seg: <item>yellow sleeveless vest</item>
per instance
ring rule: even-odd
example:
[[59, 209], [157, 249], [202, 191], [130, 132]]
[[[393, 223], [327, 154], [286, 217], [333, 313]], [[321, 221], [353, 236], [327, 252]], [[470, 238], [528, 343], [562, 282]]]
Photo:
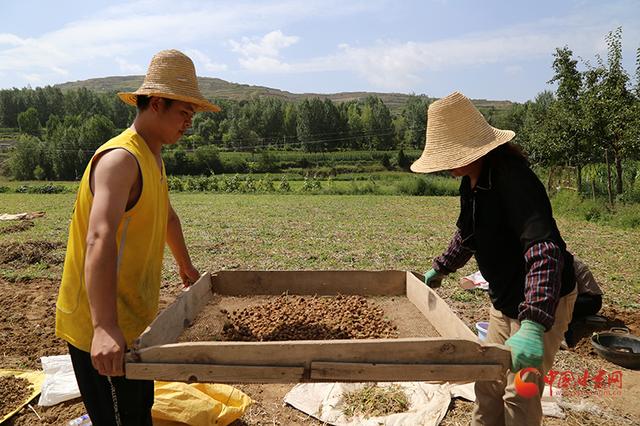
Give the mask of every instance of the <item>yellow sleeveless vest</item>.
[[93, 199], [89, 183], [91, 165], [98, 153], [117, 148], [125, 149], [135, 157], [142, 172], [142, 191], [137, 203], [124, 214], [117, 231], [117, 319], [129, 347], [156, 316], [157, 311], [168, 216], [168, 186], [163, 164], [161, 171], [150, 149], [141, 137], [131, 129], [127, 129], [100, 147], [85, 169], [76, 198], [70, 227], [61, 285], [56, 306], [56, 335], [82, 350], [89, 353], [93, 334], [93, 328], [84, 279], [84, 265], [89, 215]]

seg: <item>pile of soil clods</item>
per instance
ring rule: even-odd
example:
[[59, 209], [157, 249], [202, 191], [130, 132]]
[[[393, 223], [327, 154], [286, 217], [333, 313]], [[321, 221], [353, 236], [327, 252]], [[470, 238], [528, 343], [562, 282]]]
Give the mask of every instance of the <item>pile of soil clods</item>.
[[369, 302], [362, 296], [309, 297], [282, 295], [264, 304], [247, 308], [227, 314], [227, 320], [223, 328], [222, 339], [232, 341], [264, 341], [309, 340], [358, 339], [379, 338], [396, 338], [398, 334], [397, 327], [385, 318], [383, 309]]
[[13, 376], [2, 376], [0, 379], [0, 419], [20, 406], [28, 397], [31, 393], [31, 383], [26, 379]]

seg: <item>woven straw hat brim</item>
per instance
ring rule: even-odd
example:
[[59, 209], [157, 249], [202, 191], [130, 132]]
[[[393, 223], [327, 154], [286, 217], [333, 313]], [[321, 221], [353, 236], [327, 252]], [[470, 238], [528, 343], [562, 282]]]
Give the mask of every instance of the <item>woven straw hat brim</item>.
[[484, 117], [468, 98], [457, 91], [447, 96], [434, 102], [429, 106], [427, 116], [426, 143], [421, 157], [412, 164], [411, 170], [420, 173], [427, 173], [464, 167], [485, 155], [497, 147], [513, 139], [515, 133], [510, 130], [501, 130], [490, 126]]
[[429, 173], [441, 171], [450, 170], [468, 165], [482, 157], [499, 146], [512, 140], [515, 136], [515, 132], [508, 130], [503, 130], [491, 127], [494, 132], [494, 138], [481, 146], [474, 149], [468, 150], [461, 149], [460, 146], [448, 146], [444, 145], [436, 146], [430, 146], [428, 143], [420, 158], [415, 161], [410, 167], [411, 171], [419, 173]]
[[186, 102], [194, 105], [196, 111], [209, 111], [216, 112], [220, 111], [220, 107], [207, 101], [199, 90], [195, 67], [191, 59], [183, 53], [174, 49], [160, 51], [153, 56], [143, 82], [140, 88], [133, 92], [122, 92], [117, 95], [126, 103], [135, 106], [137, 95], [156, 96]]
[[136, 107], [136, 99], [137, 95], [155, 96], [165, 98], [186, 102], [195, 105], [195, 110], [198, 112], [206, 111], [217, 112], [221, 111], [220, 107], [210, 102], [203, 98], [198, 97], [188, 96], [165, 92], [148, 90], [141, 88], [134, 92], [119, 92], [118, 95], [123, 102]]

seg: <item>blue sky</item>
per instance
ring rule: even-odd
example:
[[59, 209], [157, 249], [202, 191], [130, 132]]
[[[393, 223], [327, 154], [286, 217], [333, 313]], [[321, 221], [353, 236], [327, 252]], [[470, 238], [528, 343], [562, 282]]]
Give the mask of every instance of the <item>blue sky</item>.
[[606, 54], [605, 35], [610, 31], [622, 25], [625, 68], [634, 76], [635, 52], [640, 45], [640, 0], [589, 1], [583, 0], [528, 1], [456, 0], [389, 1], [385, 0], [352, 1], [348, 0], [181, 1], [177, 0], [89, 1], [70, 1], [0, 0], [0, 88], [38, 86], [112, 75], [144, 74], [151, 56], [161, 49], [177, 48], [190, 55], [194, 61], [199, 75], [219, 78], [238, 83], [267, 86], [298, 93], [331, 93], [343, 91], [374, 91], [413, 93], [441, 97], [457, 89], [472, 98], [505, 99], [522, 102], [551, 87], [546, 82], [552, 77], [552, 54], [556, 47], [568, 45], [578, 56], [595, 64], [595, 54]]

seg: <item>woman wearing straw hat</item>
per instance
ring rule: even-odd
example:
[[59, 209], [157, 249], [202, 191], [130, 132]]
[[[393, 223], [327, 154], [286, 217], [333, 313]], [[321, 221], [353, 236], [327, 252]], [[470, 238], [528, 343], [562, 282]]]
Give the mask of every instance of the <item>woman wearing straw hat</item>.
[[56, 306], [56, 335], [67, 341], [79, 388], [87, 411], [94, 425], [151, 425], [151, 409], [154, 397], [154, 381], [137, 381], [124, 379], [124, 352], [155, 318], [157, 312], [164, 246], [168, 244], [176, 261], [184, 286], [194, 283], [200, 276], [190, 259], [179, 220], [169, 201], [166, 175], [161, 157], [162, 146], [176, 143], [190, 126], [195, 111], [219, 111], [218, 107], [208, 102], [199, 92], [194, 65], [187, 56], [176, 50], [166, 50], [154, 55], [142, 85], [136, 92], [118, 94], [125, 103], [137, 106], [138, 113], [132, 126], [100, 147], [89, 162], [80, 183], [71, 222], [61, 285]]
[[[550, 203], [544, 188], [517, 147], [509, 142], [515, 136], [515, 132], [491, 127], [469, 99], [456, 92], [431, 104], [428, 110], [427, 137], [423, 154], [411, 167], [412, 171], [422, 173], [445, 171], [462, 178], [460, 189], [461, 208], [456, 231], [447, 250], [433, 261], [432, 269], [425, 274], [425, 283], [437, 286], [444, 276], [458, 270], [474, 255], [482, 274], [489, 283], [489, 293], [492, 304], [486, 342], [509, 345], [512, 356], [512, 367], [504, 382], [475, 382], [476, 404], [473, 414], [473, 424], [512, 425], [540, 424], [542, 417], [540, 398], [544, 385], [544, 376], [551, 367], [570, 320], [576, 295], [572, 256], [568, 251], [553, 218]], [[515, 373], [526, 367], [535, 367], [540, 374], [529, 374], [526, 379], [538, 383], [539, 394], [529, 399], [517, 394], [514, 384]]]

